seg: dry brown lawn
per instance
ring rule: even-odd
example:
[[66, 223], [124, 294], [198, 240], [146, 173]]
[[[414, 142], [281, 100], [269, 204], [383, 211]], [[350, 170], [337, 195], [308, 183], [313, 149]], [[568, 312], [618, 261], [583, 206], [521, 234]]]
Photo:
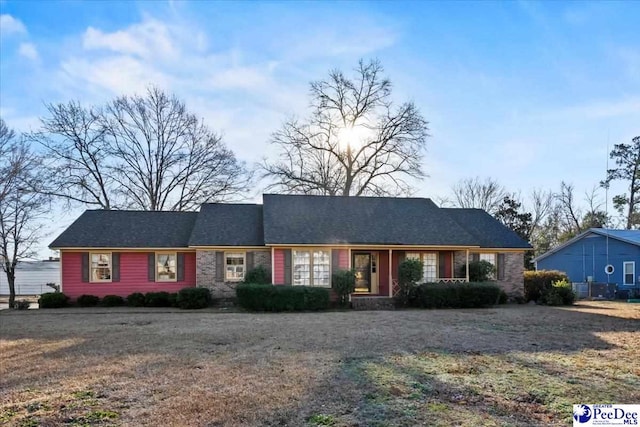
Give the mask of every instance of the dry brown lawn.
[[610, 302], [583, 302], [570, 308], [517, 305], [481, 310], [426, 310], [276, 314], [256, 314], [211, 310], [191, 311], [115, 308], [4, 311], [0, 313], [0, 423], [13, 426], [102, 425], [194, 426], [252, 425], [289, 426], [540, 425], [569, 424], [573, 403], [640, 403], [640, 305]]

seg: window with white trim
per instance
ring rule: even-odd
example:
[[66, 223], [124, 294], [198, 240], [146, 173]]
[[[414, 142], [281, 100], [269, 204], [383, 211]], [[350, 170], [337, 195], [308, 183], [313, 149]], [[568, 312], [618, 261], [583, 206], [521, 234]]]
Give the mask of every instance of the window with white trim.
[[624, 262], [623, 265], [623, 275], [624, 273], [623, 283], [626, 285], [634, 285], [635, 281], [634, 279], [635, 277], [635, 262], [631, 261], [632, 262]]
[[90, 256], [91, 261], [90, 270], [90, 282], [112, 282], [112, 262], [111, 253], [91, 253]]
[[245, 274], [245, 262], [246, 258], [245, 256], [245, 252], [225, 252], [225, 280], [231, 282], [244, 280]]
[[423, 265], [423, 272], [422, 283], [427, 283], [436, 281], [438, 277], [438, 252], [415, 252], [413, 253], [407, 253], [406, 256], [407, 259], [413, 259], [421, 261]]
[[497, 270], [496, 253], [479, 253], [479, 261], [485, 261], [490, 263], [494, 267], [494, 271], [489, 274], [488, 278], [492, 280], [496, 278], [496, 274], [495, 274]]
[[318, 249], [314, 250], [292, 250], [293, 285], [300, 286], [310, 286], [331, 287], [331, 273], [330, 266], [331, 254], [330, 250], [323, 250]]
[[156, 253], [156, 281], [160, 282], [165, 281], [169, 282], [177, 280], [177, 257], [176, 253]]

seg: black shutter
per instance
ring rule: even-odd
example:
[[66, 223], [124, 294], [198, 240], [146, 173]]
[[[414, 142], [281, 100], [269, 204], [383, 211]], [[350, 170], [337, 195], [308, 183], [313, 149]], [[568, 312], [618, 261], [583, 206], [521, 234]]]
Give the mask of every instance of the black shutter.
[[82, 271], [81, 272], [82, 282], [89, 282], [89, 254], [88, 252], [84, 252], [82, 253], [81, 254], [81, 267]]
[[439, 264], [438, 266], [437, 277], [440, 278], [444, 277], [444, 276], [446, 272], [446, 253], [444, 252], [439, 252], [438, 255], [438, 260]]
[[246, 260], [246, 271], [249, 271], [253, 269], [254, 267], [254, 252], [248, 251], [247, 251], [245, 256]]
[[216, 251], [216, 261], [215, 270], [216, 282], [223, 282], [224, 280], [224, 252], [220, 251]]
[[469, 262], [478, 262], [479, 260], [479, 253], [472, 253], [471, 256], [471, 261]]
[[284, 270], [285, 284], [287, 285], [291, 285], [292, 283], [292, 254], [290, 249], [283, 250], [284, 254], [284, 266], [285, 272]]
[[332, 275], [334, 274], [340, 269], [339, 264], [339, 258], [340, 250], [336, 249], [332, 249], [331, 269]]
[[148, 256], [148, 281], [150, 282], [155, 282], [156, 262], [155, 257], [155, 253], [149, 253]]
[[505, 277], [505, 254], [500, 252], [497, 256], [497, 279], [502, 281]]
[[180, 282], [180, 281], [184, 281], [184, 253], [178, 251], [177, 256], [177, 261], [176, 259], [177, 265], [177, 281]]
[[120, 253], [112, 253], [111, 259], [112, 265], [112, 270], [111, 275], [113, 283], [114, 282], [119, 282], [120, 280]]

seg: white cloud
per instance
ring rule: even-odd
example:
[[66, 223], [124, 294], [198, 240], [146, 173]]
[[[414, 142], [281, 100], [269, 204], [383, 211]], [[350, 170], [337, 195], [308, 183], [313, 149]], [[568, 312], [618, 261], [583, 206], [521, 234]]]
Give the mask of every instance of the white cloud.
[[26, 42], [20, 44], [18, 52], [22, 56], [33, 61], [37, 61], [39, 59], [39, 55], [36, 46], [32, 43], [26, 43]]
[[27, 32], [25, 25], [19, 20], [8, 14], [2, 14], [0, 17], [0, 34], [4, 35], [15, 34], [26, 34]]

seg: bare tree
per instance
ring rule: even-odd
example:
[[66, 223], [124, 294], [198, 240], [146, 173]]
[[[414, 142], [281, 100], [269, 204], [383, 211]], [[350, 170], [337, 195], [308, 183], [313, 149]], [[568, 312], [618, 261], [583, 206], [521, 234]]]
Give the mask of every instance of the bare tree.
[[618, 180], [626, 181], [628, 184], [628, 193], [617, 195], [613, 198], [614, 206], [626, 220], [626, 229], [631, 229], [640, 225], [640, 136], [635, 136], [632, 140], [631, 144], [616, 144], [610, 154], [610, 158], [615, 160], [617, 168], [608, 170], [606, 180], [602, 182], [602, 186], [608, 186], [611, 181]]
[[32, 190], [39, 187], [43, 179], [41, 172], [41, 159], [30, 150], [25, 140], [17, 140], [15, 132], [7, 127], [4, 121], [0, 117], [0, 259], [2, 263], [2, 270], [6, 274], [9, 287], [9, 307], [13, 309], [15, 301], [15, 275], [16, 267], [20, 261], [34, 254], [34, 247], [39, 240], [42, 224], [37, 220], [48, 210], [47, 197]]
[[561, 181], [560, 192], [556, 194], [556, 199], [563, 219], [565, 232], [572, 235], [576, 235], [582, 232], [581, 221], [582, 214], [581, 209], [577, 206], [574, 194], [574, 188], [573, 184], [568, 184], [563, 181]]
[[478, 177], [473, 178], [466, 178], [460, 181], [452, 187], [453, 197], [453, 203], [456, 207], [465, 208], [477, 208], [482, 209], [493, 215], [497, 212], [501, 204], [506, 197], [512, 196], [506, 189], [495, 180], [489, 177], [482, 180]]
[[48, 194], [70, 201], [106, 209], [195, 210], [201, 203], [227, 200], [240, 197], [248, 187], [251, 177], [244, 164], [237, 160], [233, 152], [227, 148], [220, 137], [205, 126], [203, 122], [187, 110], [183, 102], [157, 88], [150, 87], [145, 96], [124, 96], [116, 99], [101, 108], [86, 108], [77, 103], [48, 105], [49, 117], [42, 119], [42, 131], [30, 135], [30, 139], [39, 143], [46, 149], [52, 173], [51, 182], [44, 191]]
[[268, 188], [291, 193], [355, 196], [368, 195], [387, 195], [408, 194], [412, 189], [406, 178], [420, 179], [425, 176], [421, 168], [427, 136], [427, 123], [412, 102], [406, 102], [396, 107], [391, 100], [391, 82], [382, 75], [384, 67], [377, 61], [365, 62], [361, 60], [355, 71], [355, 78], [348, 78], [339, 70], [330, 71], [328, 79], [312, 82], [310, 91], [312, 112], [306, 120], [290, 119], [272, 137], [271, 143], [279, 148], [279, 159], [272, 162], [265, 161], [263, 166], [264, 177], [274, 181]]

